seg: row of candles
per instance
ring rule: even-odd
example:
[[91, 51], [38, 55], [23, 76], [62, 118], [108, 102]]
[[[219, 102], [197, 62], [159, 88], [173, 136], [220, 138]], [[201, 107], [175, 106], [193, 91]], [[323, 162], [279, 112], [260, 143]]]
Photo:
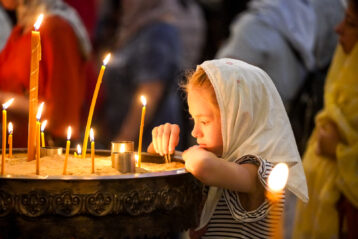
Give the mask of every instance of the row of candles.
[[[36, 174], [39, 174], [40, 162], [40, 136], [42, 139], [42, 146], [45, 147], [43, 130], [44, 130], [45, 125], [44, 121], [41, 125], [40, 120], [43, 107], [43, 103], [38, 106], [38, 84], [39, 62], [41, 59], [41, 42], [39, 30], [41, 24], [44, 17], [41, 13], [34, 25], [34, 31], [32, 31], [31, 40], [31, 58], [30, 81], [30, 88], [31, 89], [29, 96], [29, 119], [28, 142], [28, 161], [36, 159]], [[82, 158], [86, 157], [87, 146], [89, 135], [91, 139], [92, 173], [94, 173], [94, 135], [91, 126], [92, 118], [99, 90], [107, 63], [110, 59], [111, 54], [108, 54], [103, 61], [103, 64], [100, 71], [91, 103], [84, 137], [82, 153]], [[6, 150], [6, 109], [10, 106], [14, 99], [12, 99], [3, 104], [2, 147], [2, 158], [1, 175], [4, 175], [4, 170]], [[138, 167], [141, 167], [141, 160], [142, 140], [144, 125], [144, 121], [146, 109], [146, 98], [141, 95], [141, 100], [143, 105], [140, 125], [138, 151]], [[70, 144], [71, 131], [71, 127], [68, 127], [67, 138], [65, 160], [63, 174], [66, 174], [67, 170], [67, 163]], [[12, 142], [12, 130], [9, 134], [9, 143], [11, 134], [11, 144]], [[35, 118], [35, 108], [39, 107]], [[9, 147], [9, 149], [12, 153], [12, 143]], [[40, 128], [42, 128], [42, 133], [40, 133]]]
[[[5, 155], [2, 157], [5, 158], [6, 150], [6, 131], [7, 117], [7, 113], [6, 109], [10, 106], [14, 99], [12, 98], [7, 102], [3, 104], [3, 127], [2, 125], [3, 131], [3, 153], [1, 154]], [[8, 136], [9, 154], [9, 158], [12, 158], [12, 154], [13, 134], [13, 126], [12, 122], [9, 122], [8, 125]], [[42, 147], [45, 147], [45, 144], [44, 131], [47, 124], [47, 120], [44, 120], [41, 124], [41, 143]]]
[[[36, 117], [37, 121], [36, 122], [36, 174], [39, 174], [40, 166], [40, 146], [44, 147], [46, 146], [45, 142], [44, 131], [47, 124], [47, 119], [40, 123], [42, 113], [44, 106], [44, 102], [39, 105]], [[12, 103], [14, 100], [13, 98], [3, 104], [3, 124], [2, 129], [3, 137], [2, 144], [3, 142], [2, 155], [2, 165], [1, 174], [4, 175], [4, 169], [6, 153], [6, 135], [7, 113], [7, 109]], [[67, 132], [67, 137], [65, 155], [65, 159], [63, 172], [64, 176], [67, 172], [67, 165], [69, 153], [71, 142], [71, 135], [72, 133], [71, 126], [69, 126]], [[95, 151], [94, 132], [92, 128], [90, 128], [89, 136], [91, 144], [91, 155], [92, 167], [91, 173], [95, 173]], [[12, 123], [10, 121], [8, 127], [8, 132], [9, 158], [12, 158], [13, 127]], [[140, 139], [142, 139], [144, 115], [145, 115], [145, 97], [142, 96], [142, 101], [143, 105], [142, 112], [142, 121], [140, 127]], [[80, 157], [86, 154], [84, 150], [83, 154], [80, 145], [77, 145], [77, 155], [75, 152], [75, 156]], [[138, 155], [137, 166], [141, 165], [140, 164], [139, 157], [141, 154], [141, 146], [139, 146]], [[125, 151], [124, 148], [120, 148], [122, 153]]]

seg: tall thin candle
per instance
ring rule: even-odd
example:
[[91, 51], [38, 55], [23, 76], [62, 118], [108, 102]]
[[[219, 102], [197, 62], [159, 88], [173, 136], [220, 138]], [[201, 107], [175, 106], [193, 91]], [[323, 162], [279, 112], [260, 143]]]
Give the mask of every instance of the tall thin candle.
[[46, 146], [45, 142], [44, 131], [47, 124], [47, 120], [43, 120], [45, 121], [42, 121], [41, 126], [41, 147], [45, 147]]
[[41, 125], [40, 121], [43, 108], [44, 104], [44, 102], [42, 102], [38, 108], [38, 109], [36, 117], [37, 121], [36, 122], [36, 175], [39, 175], [40, 167], [40, 131]]
[[82, 158], [85, 158], [86, 154], [88, 140], [91, 123], [94, 110], [99, 90], [102, 80], [105, 69], [108, 62], [111, 56], [110, 52], [103, 61], [103, 64], [100, 71], [97, 81], [94, 93], [92, 99], [89, 113], [87, 121], [86, 127], [83, 144], [83, 150]]
[[8, 137], [9, 153], [9, 158], [12, 158], [12, 153], [13, 137], [13, 126], [11, 122], [9, 122], [8, 127], [8, 133], [9, 133]]
[[68, 158], [70, 146], [71, 132], [71, 127], [68, 127], [67, 136], [66, 149], [65, 156], [64, 167], [63, 171], [63, 175], [66, 175], [67, 171], [67, 168]]
[[6, 137], [7, 131], [6, 133], [7, 123], [7, 113], [6, 109], [11, 105], [14, 100], [14, 98], [10, 99], [10, 100], [3, 104], [2, 119], [2, 158], [1, 171], [1, 175], [4, 175], [5, 167], [6, 145]]
[[269, 190], [267, 192], [267, 197], [269, 201], [270, 201], [272, 205], [271, 209], [269, 213], [269, 219], [271, 220], [269, 224], [272, 225], [273, 229], [272, 237], [270, 238], [277, 239], [283, 239], [283, 212], [280, 212], [281, 208], [279, 207], [279, 203], [283, 195], [283, 190], [287, 182], [288, 176], [288, 166], [284, 163], [278, 163], [272, 170], [269, 176], [268, 181]]
[[28, 133], [28, 161], [35, 159], [35, 155], [36, 125], [36, 110], [38, 107], [38, 89], [39, 67], [39, 62], [41, 59], [41, 43], [40, 34], [38, 31], [42, 22], [43, 18], [43, 14], [40, 14], [34, 26], [34, 30], [31, 34], [31, 64], [30, 68], [29, 103], [29, 110]]
[[91, 155], [92, 167], [92, 171], [90, 172], [95, 173], [95, 147], [94, 136], [94, 132], [92, 128], [90, 129], [90, 133], [91, 149]]
[[141, 167], [141, 156], [142, 144], [142, 140], [144, 125], [145, 114], [146, 110], [146, 106], [147, 102], [145, 97], [143, 96], [141, 96], [141, 100], [143, 105], [142, 110], [141, 119], [139, 135], [138, 150], [138, 167]]

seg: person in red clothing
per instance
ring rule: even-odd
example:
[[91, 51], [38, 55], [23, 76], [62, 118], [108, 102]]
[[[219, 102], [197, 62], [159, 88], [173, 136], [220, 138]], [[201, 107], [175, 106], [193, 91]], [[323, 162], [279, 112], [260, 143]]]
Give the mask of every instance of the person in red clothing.
[[39, 79], [39, 102], [45, 101], [45, 106], [42, 119], [47, 119], [49, 123], [46, 129], [46, 134], [54, 139], [65, 139], [67, 126], [72, 125], [72, 138], [79, 138], [79, 133], [81, 129], [81, 113], [85, 98], [85, 91], [86, 87], [85, 76], [86, 63], [91, 51], [91, 45], [86, 31], [80, 19], [74, 10], [61, 0], [0, 0], [5, 8], [16, 10], [18, 21], [11, 34], [6, 45], [0, 54], [0, 104], [13, 96], [15, 100], [8, 112], [8, 121], [14, 122], [14, 147], [23, 147], [27, 146], [28, 101], [31, 49], [31, 31], [38, 15], [44, 13], [45, 17], [40, 29], [42, 53], [42, 58], [40, 62]]

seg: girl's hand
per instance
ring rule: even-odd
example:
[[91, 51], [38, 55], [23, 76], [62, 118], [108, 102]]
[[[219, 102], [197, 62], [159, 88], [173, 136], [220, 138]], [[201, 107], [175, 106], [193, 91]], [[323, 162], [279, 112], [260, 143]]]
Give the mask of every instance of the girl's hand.
[[175, 147], [178, 145], [179, 141], [179, 137], [180, 129], [178, 125], [176, 124], [171, 124], [167, 123], [153, 128], [152, 133], [152, 142], [149, 146], [147, 150], [148, 152], [153, 153], [157, 153], [163, 156], [163, 155], [168, 154], [173, 154], [175, 150]]
[[200, 178], [205, 177], [204, 173], [208, 170], [205, 169], [208, 168], [212, 165], [213, 162], [212, 159], [217, 159], [217, 156], [213, 153], [204, 149], [201, 147], [197, 145], [196, 145], [189, 148], [183, 152], [182, 157], [185, 162], [185, 165], [186, 169], [194, 175]]
[[325, 124], [321, 125], [318, 126], [317, 135], [317, 143], [316, 154], [327, 157], [331, 158], [336, 159], [336, 149], [338, 144], [341, 140], [336, 124], [333, 122], [326, 122]]

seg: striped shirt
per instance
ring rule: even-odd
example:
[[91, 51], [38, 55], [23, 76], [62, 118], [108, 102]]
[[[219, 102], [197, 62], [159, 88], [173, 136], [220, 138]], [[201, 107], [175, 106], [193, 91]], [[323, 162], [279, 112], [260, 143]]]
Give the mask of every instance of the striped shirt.
[[[258, 208], [252, 211], [246, 211], [240, 202], [239, 193], [237, 192], [224, 189], [223, 193], [217, 205], [213, 215], [209, 222], [206, 232], [202, 238], [269, 238], [273, 232], [273, 225], [279, 222], [279, 218], [283, 211], [284, 198], [284, 194], [282, 194], [277, 204], [273, 205], [266, 199]], [[272, 163], [252, 155], [247, 155], [235, 161], [236, 163], [241, 164], [251, 163], [258, 166], [258, 175], [261, 182], [267, 190], [267, 178], [273, 167]]]

